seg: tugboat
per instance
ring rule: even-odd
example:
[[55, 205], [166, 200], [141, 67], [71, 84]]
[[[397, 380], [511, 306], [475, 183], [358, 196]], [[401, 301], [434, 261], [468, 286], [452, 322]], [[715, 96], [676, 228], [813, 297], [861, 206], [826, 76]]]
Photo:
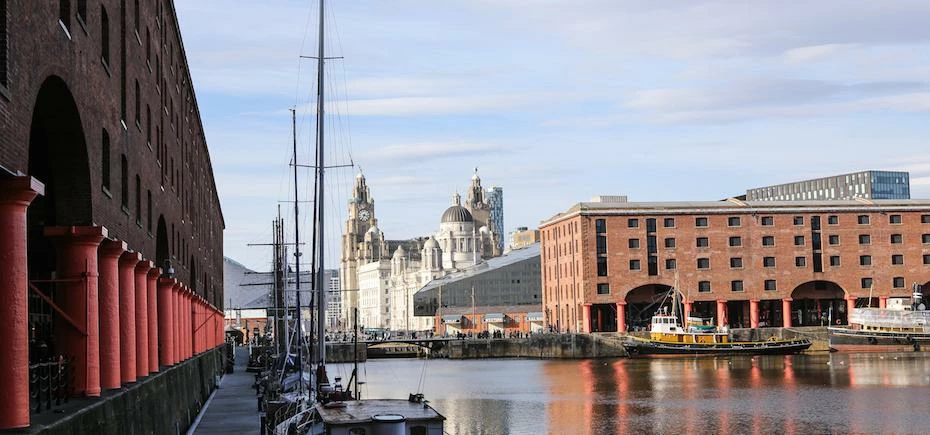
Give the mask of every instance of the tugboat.
[[930, 346], [930, 313], [922, 299], [922, 286], [915, 283], [909, 304], [907, 298], [889, 298], [887, 308], [854, 308], [849, 317], [849, 326], [828, 327], [830, 351], [873, 352], [919, 351]]

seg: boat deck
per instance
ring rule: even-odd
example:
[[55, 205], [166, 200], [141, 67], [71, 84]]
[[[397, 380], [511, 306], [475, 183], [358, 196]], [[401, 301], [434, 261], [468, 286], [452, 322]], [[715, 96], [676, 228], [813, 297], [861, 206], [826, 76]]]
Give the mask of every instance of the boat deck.
[[257, 409], [257, 399], [252, 386], [254, 382], [254, 375], [245, 371], [248, 364], [248, 348], [238, 346], [235, 350], [235, 367], [233, 373], [224, 375], [218, 389], [207, 403], [199, 421], [195, 423], [189, 432], [197, 435], [228, 434], [247, 434], [252, 435], [260, 433], [260, 422]]

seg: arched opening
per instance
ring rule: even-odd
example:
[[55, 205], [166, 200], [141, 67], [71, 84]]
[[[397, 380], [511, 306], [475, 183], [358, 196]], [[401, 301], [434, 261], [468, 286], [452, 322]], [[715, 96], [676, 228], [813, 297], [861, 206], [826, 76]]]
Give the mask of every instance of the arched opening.
[[[27, 211], [28, 232], [27, 237], [29, 281], [42, 280], [37, 286], [50, 297], [55, 298], [55, 285], [47, 281], [53, 278], [56, 267], [56, 255], [54, 246], [44, 234], [44, 228], [51, 226], [79, 226], [92, 225], [91, 182], [88, 154], [85, 135], [77, 105], [66, 83], [60, 77], [52, 76], [45, 80], [37, 94], [30, 129], [28, 174], [45, 183], [45, 195], [36, 198]], [[32, 361], [48, 357], [56, 352], [53, 340], [54, 323], [57, 319], [52, 310], [41, 298], [30, 292], [29, 298], [30, 346], [30, 357]]]
[[847, 305], [845, 299], [846, 291], [836, 283], [828, 281], [809, 281], [798, 286], [791, 292], [791, 326], [825, 326], [829, 324], [847, 324]]
[[[631, 289], [625, 296], [626, 306], [626, 323], [628, 331], [644, 330], [648, 330], [652, 316], [663, 308], [672, 313], [673, 298], [671, 293], [672, 287], [664, 284], [648, 284]], [[683, 300], [680, 291], [677, 291], [679, 304]]]

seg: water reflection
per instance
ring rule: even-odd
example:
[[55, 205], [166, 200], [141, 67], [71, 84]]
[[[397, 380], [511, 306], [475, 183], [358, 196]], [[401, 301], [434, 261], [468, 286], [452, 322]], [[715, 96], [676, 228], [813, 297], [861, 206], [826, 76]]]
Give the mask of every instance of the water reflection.
[[813, 433], [926, 433], [930, 423], [930, 411], [924, 406], [930, 381], [930, 353], [914, 353], [892, 355], [852, 354], [673, 359], [552, 361], [532, 360], [421, 361], [411, 360], [379, 360], [367, 362], [366, 397], [404, 397], [417, 389], [425, 363], [428, 367], [422, 390], [447, 419], [447, 432], [454, 434], [511, 434], [738, 433], [761, 434], [775, 432], [792, 434]]

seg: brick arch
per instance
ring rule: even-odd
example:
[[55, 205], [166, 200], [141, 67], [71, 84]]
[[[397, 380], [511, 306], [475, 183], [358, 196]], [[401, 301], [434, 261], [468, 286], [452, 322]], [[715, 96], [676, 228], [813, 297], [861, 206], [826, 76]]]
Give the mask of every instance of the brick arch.
[[[633, 327], [643, 327], [647, 326], [653, 314], [663, 306], [671, 311], [671, 298], [667, 297], [672, 286], [660, 283], [650, 283], [637, 286], [625, 292], [623, 299], [626, 303], [626, 322]], [[683, 296], [679, 290], [676, 290], [680, 303]]]
[[845, 324], [847, 319], [850, 301], [855, 302], [850, 292], [844, 288], [837, 282], [825, 280], [811, 280], [796, 285], [791, 292], [791, 310], [792, 326], [814, 326], [828, 323], [837, 323]]

